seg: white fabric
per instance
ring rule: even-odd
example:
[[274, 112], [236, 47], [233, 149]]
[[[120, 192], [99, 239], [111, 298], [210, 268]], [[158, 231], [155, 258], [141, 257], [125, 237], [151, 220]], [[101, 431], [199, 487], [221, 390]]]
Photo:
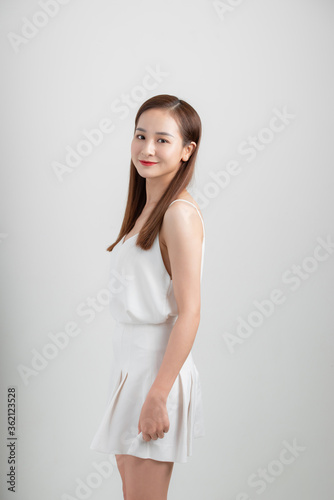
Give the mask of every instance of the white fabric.
[[[170, 424], [170, 428], [163, 438], [146, 442], [138, 431], [138, 422], [142, 406], [159, 370], [166, 348], [171, 331], [178, 315], [172, 281], [164, 265], [161, 254], [158, 234], [150, 250], [145, 251], [135, 245], [137, 233], [124, 241], [124, 238], [116, 245], [111, 253], [109, 289], [111, 294], [110, 303], [110, 311], [117, 324], [112, 332], [114, 360], [111, 372], [110, 389], [110, 396], [101, 422], [91, 444], [90, 449], [109, 454], [126, 454], [163, 461], [169, 461], [185, 463], [192, 454], [192, 444], [193, 438], [204, 436], [205, 432], [201, 388], [199, 374], [190, 352], [177, 377], [167, 398], [167, 408]], [[201, 273], [202, 277], [205, 242], [204, 222], [196, 206], [187, 200], [178, 199], [171, 202], [184, 201], [195, 207], [203, 223], [203, 235]]]

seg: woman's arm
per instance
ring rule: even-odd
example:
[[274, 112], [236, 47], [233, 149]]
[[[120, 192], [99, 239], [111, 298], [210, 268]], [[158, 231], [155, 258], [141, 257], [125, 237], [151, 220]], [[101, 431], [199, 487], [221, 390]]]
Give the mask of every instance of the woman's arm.
[[178, 309], [178, 317], [171, 332], [163, 360], [158, 373], [149, 393], [159, 397], [166, 401], [174, 382], [193, 346], [200, 321], [201, 296], [200, 281], [202, 250], [203, 230], [202, 222], [195, 208], [181, 202], [172, 205], [165, 213], [163, 224], [163, 233], [166, 243], [171, 267], [174, 293]]
[[168, 251], [172, 274], [174, 294], [178, 309], [178, 317], [172, 329], [163, 359], [156, 378], [147, 395], [140, 414], [138, 425], [138, 430], [142, 435], [145, 441], [164, 437], [164, 433], [169, 431], [169, 419], [167, 409], [167, 399], [174, 382], [193, 346], [200, 320], [200, 280], [202, 251], [203, 229], [202, 222], [195, 208], [190, 208], [182, 203], [175, 203], [165, 213], [163, 224], [163, 232]]

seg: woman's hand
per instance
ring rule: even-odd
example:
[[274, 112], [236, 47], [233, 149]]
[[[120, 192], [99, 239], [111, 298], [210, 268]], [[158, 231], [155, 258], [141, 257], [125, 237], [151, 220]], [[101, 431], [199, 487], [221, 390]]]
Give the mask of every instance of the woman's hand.
[[165, 432], [168, 432], [170, 424], [166, 404], [166, 400], [158, 394], [154, 394], [148, 393], [148, 394], [142, 407], [139, 419], [138, 427], [139, 433], [142, 432], [143, 439], [146, 441], [155, 440], [159, 438], [163, 438]]

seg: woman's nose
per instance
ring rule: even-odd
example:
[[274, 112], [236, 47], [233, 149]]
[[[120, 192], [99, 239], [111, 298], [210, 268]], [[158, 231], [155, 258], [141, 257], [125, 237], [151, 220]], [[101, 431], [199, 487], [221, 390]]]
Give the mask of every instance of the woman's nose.
[[154, 145], [154, 141], [150, 141], [146, 140], [145, 141], [142, 148], [142, 152], [145, 156], [145, 154], [149, 154], [154, 155], [155, 151]]

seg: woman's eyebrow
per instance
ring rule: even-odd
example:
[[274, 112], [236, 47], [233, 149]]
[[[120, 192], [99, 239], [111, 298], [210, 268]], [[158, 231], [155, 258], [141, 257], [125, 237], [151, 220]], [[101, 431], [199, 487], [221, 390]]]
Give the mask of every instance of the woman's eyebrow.
[[[156, 135], [167, 135], [173, 137], [175, 137], [171, 134], [166, 132], [155, 132]], [[142, 128], [136, 128], [136, 130], [146, 132], [146, 130]]]

